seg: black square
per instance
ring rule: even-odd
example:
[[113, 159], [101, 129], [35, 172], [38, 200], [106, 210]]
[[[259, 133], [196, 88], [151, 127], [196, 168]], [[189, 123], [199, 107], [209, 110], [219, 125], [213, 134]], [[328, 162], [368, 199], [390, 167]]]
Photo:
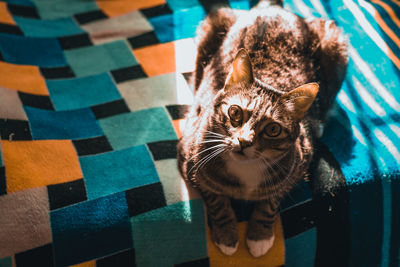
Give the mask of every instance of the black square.
[[28, 121], [17, 120], [5, 119], [0, 119], [0, 131], [1, 139], [6, 140], [32, 140], [32, 137]]
[[80, 179], [75, 181], [58, 184], [52, 185], [47, 186], [48, 190], [48, 194], [50, 207], [50, 210], [53, 210], [68, 206], [77, 203], [82, 202], [87, 200], [87, 197], [85, 185], [83, 179]]
[[161, 5], [145, 9], [142, 9], [141, 12], [147, 17], [145, 18], [150, 18], [163, 15], [172, 14], [172, 11], [168, 5], [169, 4], [164, 4], [162, 5]]
[[178, 264], [175, 264], [172, 266], [177, 267], [209, 267], [210, 265], [209, 258], [202, 258], [204, 259], [200, 259], [191, 261]]
[[101, 137], [87, 138], [89, 139], [72, 140], [72, 141], [79, 156], [83, 156], [90, 155], [107, 152], [113, 150], [108, 140], [105, 136], [99, 136]]
[[83, 33], [83, 34], [74, 35], [63, 37], [59, 37], [58, 39], [61, 46], [64, 50], [72, 49], [90, 46], [93, 45], [88, 34], [87, 33]]
[[96, 261], [96, 267], [116, 267], [114, 266], [123, 267], [130, 267], [135, 266], [135, 251], [134, 249], [130, 249], [101, 259], [100, 259]]
[[229, 1], [227, 0], [199, 0], [200, 3], [203, 7], [206, 12], [207, 13], [218, 8], [225, 7], [229, 7]]
[[13, 16], [18, 16], [30, 18], [40, 19], [39, 13], [38, 13], [36, 8], [29, 6], [24, 6], [8, 3], [7, 5], [8, 9]]
[[143, 78], [147, 77], [147, 76], [143, 70], [140, 65], [135, 65], [137, 66], [133, 66], [119, 69], [111, 71], [112, 76], [114, 79], [116, 83], [120, 83], [126, 81], [135, 79], [139, 78]]
[[6, 186], [5, 168], [4, 166], [3, 166], [1, 167], [0, 168], [0, 196], [3, 195], [5, 195], [7, 193]]
[[22, 92], [18, 92], [19, 98], [20, 98], [23, 105], [26, 106], [50, 110], [54, 110], [54, 108], [49, 96], [28, 94]]
[[186, 73], [182, 73], [182, 74], [185, 79], [188, 85], [189, 83], [189, 86], [192, 82], [193, 72], [184, 72]]
[[19, 35], [23, 35], [23, 33], [19, 27], [15, 25], [6, 24], [0, 23], [0, 32], [3, 33]]
[[189, 105], [168, 105], [166, 107], [172, 119], [175, 120], [184, 118], [185, 115], [188, 111], [190, 107]]
[[91, 11], [74, 15], [74, 17], [78, 22], [81, 25], [89, 23], [94, 21], [108, 18], [106, 14], [100, 10], [94, 10], [96, 11]]
[[133, 49], [135, 49], [151, 45], [158, 44], [159, 42], [159, 41], [154, 31], [152, 31], [140, 35], [138, 36], [128, 38], [128, 41]]
[[126, 198], [127, 200], [129, 213], [131, 217], [135, 216], [142, 213], [155, 209], [166, 206], [166, 202], [164, 194], [163, 188], [160, 182], [135, 188], [126, 191]]
[[70, 66], [63, 66], [61, 67], [40, 67], [40, 71], [41, 73], [45, 79], [57, 79], [68, 78], [72, 78], [76, 77], [76, 76]]
[[149, 143], [147, 145], [153, 156], [153, 159], [156, 160], [169, 159], [173, 159], [177, 157], [177, 140], [173, 140], [169, 141], [161, 141], [157, 142]]
[[306, 231], [316, 226], [315, 223], [316, 220], [315, 215], [315, 210], [316, 210], [314, 202], [311, 200], [305, 202], [287, 209], [280, 213], [284, 235], [284, 238], [287, 239], [297, 235]]
[[91, 107], [92, 112], [93, 112], [97, 119], [100, 119], [120, 114], [125, 113], [129, 113], [130, 111], [127, 105], [123, 99], [119, 99], [121, 100], [118, 100], [94, 106]]
[[52, 267], [54, 266], [53, 251], [52, 244], [48, 244], [41, 247], [35, 248], [31, 250], [22, 252], [17, 254], [15, 254], [15, 258], [16, 266], [19, 267], [29, 267], [33, 266], [48, 267]]

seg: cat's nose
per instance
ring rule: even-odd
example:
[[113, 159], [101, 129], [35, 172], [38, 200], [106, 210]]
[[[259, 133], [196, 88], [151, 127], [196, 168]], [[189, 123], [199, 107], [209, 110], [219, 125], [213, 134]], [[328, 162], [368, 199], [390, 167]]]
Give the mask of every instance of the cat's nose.
[[240, 146], [242, 150], [247, 147], [251, 146], [251, 142], [243, 138], [237, 138], [239, 142]]

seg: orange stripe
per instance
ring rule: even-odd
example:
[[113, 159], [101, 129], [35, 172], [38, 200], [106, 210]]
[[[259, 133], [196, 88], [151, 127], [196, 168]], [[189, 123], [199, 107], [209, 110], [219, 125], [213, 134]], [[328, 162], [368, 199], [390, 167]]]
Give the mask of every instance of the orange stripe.
[[400, 6], [400, 1], [394, 0], [391, 1]]
[[375, 3], [381, 6], [389, 15], [395, 24], [400, 28], [400, 21], [395, 13], [391, 7], [387, 4], [379, 0], [371, 0], [371, 2]]
[[96, 0], [97, 6], [109, 17], [113, 17], [131, 12], [136, 10], [141, 9], [152, 7], [160, 5], [165, 4], [165, 0], [115, 0], [111, 1], [103, 0]]
[[356, 4], [351, 0], [343, 0], [344, 3], [357, 21], [366, 34], [373, 40], [376, 44], [391, 60], [396, 67], [400, 70], [400, 61], [397, 57], [382, 38], [376, 31], [368, 21], [363, 13], [360, 9], [357, 4]]
[[3, 23], [15, 25], [15, 22], [10, 14], [8, 10], [7, 5], [5, 2], [0, 2], [0, 23]]
[[21, 191], [27, 189], [68, 182], [82, 178], [83, 176], [77, 154], [71, 140], [51, 140], [29, 141], [9, 141], [1, 140], [3, 156], [3, 160], [6, 171], [7, 183], [7, 193]]
[[24, 65], [18, 65], [4, 62], [0, 62], [0, 86], [10, 89], [18, 90], [19, 91], [32, 94], [45, 95], [49, 95], [45, 81], [40, 72], [38, 67], [34, 66]]
[[396, 45], [400, 48], [400, 40], [397, 36], [390, 28], [385, 22], [382, 18], [377, 10], [370, 4], [364, 1], [359, 1], [360, 5], [364, 7], [370, 14], [372, 16], [375, 18], [378, 24], [385, 33], [394, 41]]

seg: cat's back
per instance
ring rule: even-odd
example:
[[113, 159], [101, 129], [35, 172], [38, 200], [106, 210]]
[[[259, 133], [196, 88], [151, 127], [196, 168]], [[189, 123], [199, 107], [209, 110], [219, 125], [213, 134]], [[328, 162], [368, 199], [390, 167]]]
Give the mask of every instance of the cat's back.
[[303, 18], [301, 18], [294, 14], [278, 6], [270, 6], [263, 8], [255, 8], [249, 11], [243, 11], [238, 13], [237, 19], [228, 32], [219, 52], [221, 59], [221, 69], [224, 66], [229, 66], [237, 52], [241, 48], [245, 48], [248, 52], [253, 64], [253, 69], [255, 76], [259, 78], [264, 82], [279, 89], [284, 91], [292, 89], [311, 80], [315, 79], [314, 62], [312, 56], [312, 51], [316, 45]]

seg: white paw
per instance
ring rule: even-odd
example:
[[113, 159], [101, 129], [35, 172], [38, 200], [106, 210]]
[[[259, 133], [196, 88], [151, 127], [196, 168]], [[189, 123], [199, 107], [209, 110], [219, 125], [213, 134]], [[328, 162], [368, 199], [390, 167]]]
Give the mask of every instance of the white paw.
[[255, 257], [259, 257], [267, 253], [268, 250], [272, 247], [274, 240], [274, 235], [269, 239], [255, 241], [247, 239], [247, 245], [252, 256], [253, 255]]
[[222, 244], [219, 244], [215, 243], [216, 245], [221, 251], [223, 253], [230, 256], [231, 255], [235, 253], [237, 251], [239, 242], [237, 242], [234, 247], [226, 246]]

